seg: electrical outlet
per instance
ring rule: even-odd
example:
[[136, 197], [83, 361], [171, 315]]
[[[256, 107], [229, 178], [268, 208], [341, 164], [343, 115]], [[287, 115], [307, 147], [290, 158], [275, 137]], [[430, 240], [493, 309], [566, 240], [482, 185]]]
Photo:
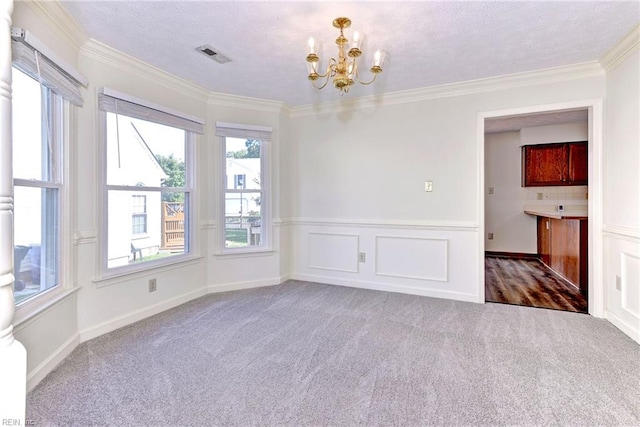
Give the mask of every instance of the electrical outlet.
[[493, 240], [494, 238], [494, 233], [488, 233], [488, 240]]
[[359, 255], [359, 262], [363, 263], [366, 262], [366, 253], [360, 252]]
[[544, 196], [544, 193], [540, 192], [537, 192], [536, 195], [537, 200], [543, 200]]
[[433, 182], [431, 181], [425, 181], [425, 192], [432, 192], [433, 190]]
[[157, 289], [157, 282], [155, 278], [151, 279], [148, 281], [149, 292], [155, 292]]
[[489, 187], [488, 188], [488, 194], [494, 194], [495, 190], [496, 189], [492, 186], [491, 186]]

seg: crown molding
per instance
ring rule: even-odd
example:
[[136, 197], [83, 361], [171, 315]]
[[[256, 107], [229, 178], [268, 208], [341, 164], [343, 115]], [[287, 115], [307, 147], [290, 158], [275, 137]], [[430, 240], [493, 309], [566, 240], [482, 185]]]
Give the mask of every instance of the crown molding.
[[208, 103], [209, 105], [214, 106], [249, 109], [253, 110], [290, 115], [291, 107], [280, 101], [268, 100], [264, 99], [240, 96], [216, 92], [209, 92]]
[[176, 91], [202, 102], [207, 102], [209, 91], [202, 87], [167, 72], [161, 69], [115, 49], [94, 39], [89, 39], [80, 50], [80, 56], [94, 60], [132, 74], [138, 77], [152, 82], [167, 89]]
[[88, 39], [83, 28], [79, 25], [68, 11], [60, 4], [58, 0], [23, 0], [15, 2], [24, 5], [46, 22], [51, 24], [51, 28], [64, 39], [78, 50], [85, 44]]
[[607, 71], [608, 71], [618, 66], [634, 53], [640, 50], [640, 21], [606, 53], [600, 60], [602, 67]]
[[417, 89], [387, 93], [383, 94], [309, 105], [291, 107], [291, 117], [297, 117], [313, 115], [320, 113], [347, 111], [358, 109], [410, 103], [434, 99], [467, 95], [529, 86], [541, 84], [547, 84], [571, 80], [604, 76], [604, 70], [597, 60], [588, 62], [494, 77], [447, 84]]

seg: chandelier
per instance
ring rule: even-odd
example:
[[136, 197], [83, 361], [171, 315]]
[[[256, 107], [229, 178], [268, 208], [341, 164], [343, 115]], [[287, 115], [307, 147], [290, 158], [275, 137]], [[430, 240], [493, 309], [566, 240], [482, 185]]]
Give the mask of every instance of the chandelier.
[[[318, 55], [319, 48], [314, 39], [310, 37], [308, 43], [309, 52], [306, 58], [309, 70], [308, 78], [316, 89], [323, 89], [328, 83], [331, 78], [334, 86], [339, 91], [341, 95], [348, 93], [351, 86], [357, 81], [361, 84], [368, 85], [374, 82], [378, 74], [382, 72], [382, 64], [384, 60], [385, 54], [383, 50], [377, 50], [374, 55], [374, 60], [370, 71], [374, 77], [368, 82], [361, 81], [359, 76], [357, 59], [363, 54], [360, 48], [362, 41], [362, 36], [359, 32], [354, 32], [352, 41], [349, 48], [349, 41], [344, 35], [344, 29], [351, 25], [351, 19], [344, 17], [339, 17], [333, 20], [333, 27], [340, 29], [340, 35], [335, 41], [338, 46], [338, 59], [331, 57], [324, 73], [319, 72], [320, 59]], [[319, 86], [315, 85], [317, 80], [325, 79], [323, 83]]]

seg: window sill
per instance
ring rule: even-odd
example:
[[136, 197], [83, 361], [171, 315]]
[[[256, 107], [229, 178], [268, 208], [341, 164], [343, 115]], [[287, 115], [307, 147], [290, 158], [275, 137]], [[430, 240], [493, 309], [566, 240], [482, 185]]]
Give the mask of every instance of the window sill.
[[149, 262], [148, 264], [139, 264], [136, 269], [128, 268], [111, 273], [105, 274], [99, 278], [93, 280], [97, 287], [104, 287], [148, 276], [151, 272], [155, 273], [159, 273], [196, 264], [204, 258], [201, 256], [190, 256], [186, 257], [180, 257], [177, 259], [160, 263]]
[[15, 315], [13, 323], [16, 332], [25, 327], [41, 315], [68, 298], [79, 290], [79, 287], [69, 288], [64, 288], [58, 286], [32, 298], [15, 307]]
[[256, 249], [242, 249], [219, 251], [212, 254], [216, 257], [225, 258], [231, 259], [234, 258], [239, 258], [271, 256], [277, 252], [273, 249], [263, 248], [258, 248]]

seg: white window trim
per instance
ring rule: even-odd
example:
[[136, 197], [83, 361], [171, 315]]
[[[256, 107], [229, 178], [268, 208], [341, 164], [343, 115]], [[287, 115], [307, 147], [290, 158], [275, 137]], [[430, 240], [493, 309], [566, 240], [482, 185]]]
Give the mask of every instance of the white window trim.
[[[219, 136], [220, 153], [219, 157], [220, 183], [219, 188], [220, 192], [219, 203], [219, 227], [217, 251], [213, 254], [217, 256], [226, 255], [261, 254], [273, 252], [272, 243], [272, 219], [271, 212], [272, 198], [270, 152], [271, 143], [269, 139], [261, 140], [260, 148], [261, 186], [260, 192], [261, 196], [261, 245], [233, 248], [226, 248], [226, 225], [225, 221], [226, 211], [226, 193], [231, 192], [252, 192], [252, 190], [241, 190], [227, 189], [226, 176], [226, 136]], [[243, 126], [247, 126], [249, 130], [254, 129], [267, 130], [271, 133], [271, 128], [253, 126], [245, 125], [233, 125], [226, 123], [216, 123], [220, 125], [233, 126], [237, 129], [244, 129]], [[255, 139], [248, 133], [244, 136], [229, 136], [236, 138], [246, 138]]]
[[[198, 208], [199, 204], [195, 199], [196, 190], [195, 181], [196, 173], [195, 150], [197, 134], [186, 130], [185, 147], [185, 162], [187, 166], [185, 187], [189, 192], [188, 203], [185, 208], [189, 215], [186, 224], [185, 234], [188, 239], [188, 251], [182, 254], [175, 255], [161, 259], [126, 265], [112, 268], [108, 268], [108, 193], [109, 189], [133, 191], [141, 187], [127, 186], [107, 185], [107, 127], [106, 123], [107, 111], [98, 110], [98, 124], [100, 144], [99, 168], [99, 178], [100, 194], [98, 202], [99, 207], [98, 212], [100, 228], [98, 234], [100, 243], [97, 252], [98, 259], [94, 282], [99, 283], [109, 283], [123, 277], [135, 277], [139, 274], [150, 270], [161, 269], [188, 262], [201, 258], [198, 252], [198, 239], [195, 224], [199, 221]], [[174, 187], [144, 187], [145, 189], [160, 190], [170, 190]], [[176, 188], [176, 190], [184, 190], [182, 188]]]
[[54, 159], [51, 182], [34, 181], [17, 178], [13, 179], [14, 185], [23, 187], [44, 188], [58, 188], [58, 240], [57, 244], [58, 258], [58, 282], [56, 286], [39, 293], [28, 299], [15, 305], [17, 317], [19, 315], [20, 322], [26, 321], [46, 310], [51, 304], [68, 295], [75, 289], [73, 285], [74, 281], [73, 268], [74, 262], [73, 239], [70, 231], [75, 217], [73, 211], [70, 207], [74, 205], [70, 164], [72, 164], [70, 147], [75, 136], [71, 132], [76, 110], [61, 96], [51, 91], [51, 131], [52, 140], [56, 142], [52, 155]]

